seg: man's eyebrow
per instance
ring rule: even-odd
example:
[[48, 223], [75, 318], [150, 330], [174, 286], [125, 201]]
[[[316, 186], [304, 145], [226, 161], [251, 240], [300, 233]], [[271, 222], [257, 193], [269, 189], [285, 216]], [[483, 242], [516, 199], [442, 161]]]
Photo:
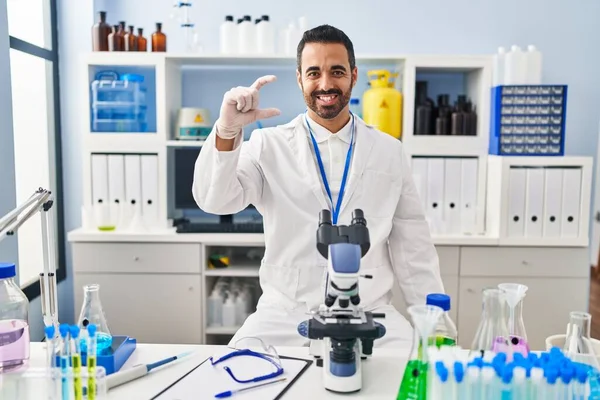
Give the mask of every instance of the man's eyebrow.
[[305, 72], [307, 73], [309, 72], [316, 71], [320, 71], [320, 68], [317, 66], [310, 66], [312, 67], [308, 67]]
[[346, 70], [345, 66], [341, 65], [334, 65], [330, 68], [333, 70], [341, 70], [346, 71]]

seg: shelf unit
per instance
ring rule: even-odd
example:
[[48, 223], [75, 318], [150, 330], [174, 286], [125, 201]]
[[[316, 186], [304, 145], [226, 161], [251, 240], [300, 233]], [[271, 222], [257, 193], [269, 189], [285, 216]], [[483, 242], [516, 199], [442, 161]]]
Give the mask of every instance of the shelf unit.
[[[172, 243], [200, 244], [200, 264], [198, 268], [202, 304], [195, 306], [201, 309], [201, 325], [199, 343], [207, 343], [212, 336], [222, 338], [234, 334], [238, 327], [207, 327], [206, 300], [209, 290], [208, 284], [219, 276], [258, 279], [259, 266], [235, 265], [223, 270], [207, 269], [207, 246], [242, 247], [264, 246], [263, 234], [176, 234], [170, 226], [172, 186], [168, 173], [172, 163], [169, 152], [178, 147], [202, 148], [203, 141], [173, 140], [173, 134], [178, 110], [182, 104], [183, 73], [227, 69], [235, 70], [254, 69], [295, 70], [296, 58], [289, 56], [252, 57], [212, 55], [197, 55], [162, 53], [93, 53], [83, 56], [78, 80], [82, 82], [78, 103], [82, 108], [72, 115], [78, 117], [83, 138], [82, 166], [84, 178], [82, 184], [84, 206], [92, 205], [91, 155], [97, 153], [120, 154], [155, 154], [158, 159], [158, 217], [161, 223], [149, 232], [104, 232], [82, 229], [69, 233], [69, 240], [84, 245], [123, 243], [136, 247], [143, 243]], [[588, 220], [582, 213], [580, 234], [577, 238], [509, 238], [503, 234], [498, 221], [506, 218], [506, 182], [503, 174], [494, 165], [490, 170], [488, 153], [492, 56], [443, 55], [357, 55], [357, 64], [360, 68], [379, 68], [383, 65], [401, 74], [395, 85], [403, 93], [403, 144], [408, 157], [474, 157], [478, 159], [477, 188], [477, 234], [465, 235], [434, 234], [433, 239], [436, 246], [454, 246], [458, 249], [483, 248], [482, 252], [498, 246], [535, 246], [540, 253], [549, 246], [584, 247], [588, 244], [587, 232]], [[153, 70], [156, 107], [156, 131], [151, 133], [93, 133], [90, 128], [89, 85], [95, 68], [142, 67]], [[414, 136], [415, 86], [419, 73], [460, 74], [464, 82], [465, 92], [477, 105], [477, 136]], [[552, 159], [554, 163], [576, 164], [582, 166], [585, 180], [590, 180], [591, 158], [562, 157]], [[583, 214], [589, 208], [589, 184], [581, 193]], [[537, 157], [519, 157], [519, 162], [531, 165], [548, 162]], [[456, 292], [464, 290], [458, 283], [458, 278], [453, 275], [456, 281]], [[195, 295], [199, 293], [194, 286], [186, 290]], [[222, 94], [215, 94], [214, 102], [220, 102]], [[183, 282], [173, 282], [173, 287], [183, 287]], [[362, 74], [359, 83], [367, 88]]]

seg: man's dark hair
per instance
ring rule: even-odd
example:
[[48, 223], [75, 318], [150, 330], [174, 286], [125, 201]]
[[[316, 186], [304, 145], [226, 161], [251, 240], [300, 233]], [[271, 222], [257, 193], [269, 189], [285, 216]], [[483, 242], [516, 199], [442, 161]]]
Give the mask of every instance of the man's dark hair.
[[353, 70], [356, 64], [353, 44], [347, 35], [341, 30], [329, 25], [321, 25], [305, 32], [297, 47], [297, 68], [301, 73], [301, 61], [303, 49], [307, 43], [339, 44], [343, 44], [347, 50], [348, 54], [350, 69]]

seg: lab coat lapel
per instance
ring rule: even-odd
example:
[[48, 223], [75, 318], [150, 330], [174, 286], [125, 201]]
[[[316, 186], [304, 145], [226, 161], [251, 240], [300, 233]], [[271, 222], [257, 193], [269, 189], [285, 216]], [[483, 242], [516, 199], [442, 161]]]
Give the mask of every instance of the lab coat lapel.
[[298, 168], [303, 177], [303, 179], [313, 192], [323, 209], [330, 209], [329, 203], [326, 199], [319, 172], [317, 168], [313, 153], [310, 148], [310, 144], [303, 121], [302, 115], [297, 117], [293, 137], [291, 138], [290, 145], [292, 147], [293, 153], [297, 155], [296, 159]]
[[374, 143], [373, 133], [368, 125], [365, 124], [362, 120], [357, 118], [357, 128], [350, 172], [348, 181], [345, 190], [344, 196], [341, 207], [340, 214], [341, 214], [349, 203], [362, 177], [363, 172], [368, 162]]

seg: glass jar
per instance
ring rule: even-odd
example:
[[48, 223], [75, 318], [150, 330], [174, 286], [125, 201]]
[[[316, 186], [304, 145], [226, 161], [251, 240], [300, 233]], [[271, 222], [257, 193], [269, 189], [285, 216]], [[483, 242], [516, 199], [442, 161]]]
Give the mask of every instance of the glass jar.
[[29, 306], [29, 301], [15, 281], [16, 271], [16, 267], [14, 263], [0, 263], [0, 373], [18, 369], [28, 364], [30, 353], [30, 336], [28, 320]]

